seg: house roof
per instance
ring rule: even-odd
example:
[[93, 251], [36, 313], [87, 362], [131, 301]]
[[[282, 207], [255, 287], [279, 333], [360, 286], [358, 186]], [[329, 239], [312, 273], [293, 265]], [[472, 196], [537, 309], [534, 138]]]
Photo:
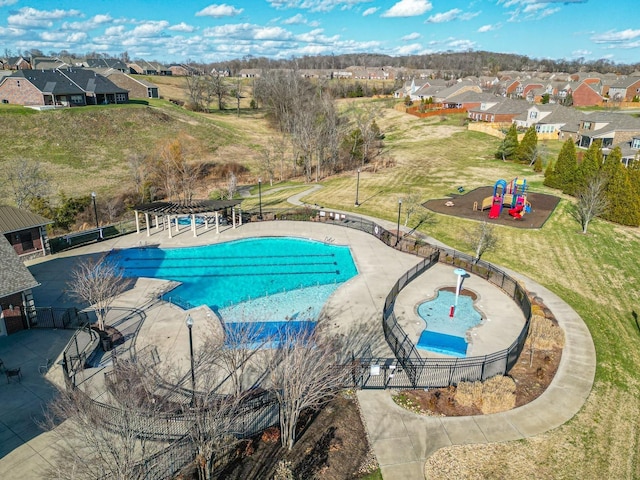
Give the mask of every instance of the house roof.
[[24, 291], [40, 285], [35, 279], [19, 257], [7, 239], [2, 235], [0, 235], [0, 261], [2, 265], [0, 269], [0, 298]]
[[47, 225], [54, 222], [42, 216], [31, 212], [27, 210], [5, 205], [0, 205], [0, 232], [4, 234], [24, 230], [29, 228]]
[[97, 94], [128, 93], [128, 90], [119, 87], [105, 77], [93, 71], [82, 68], [71, 68], [67, 69], [59, 69], [60, 72], [69, 79], [81, 87], [85, 92], [89, 92]]
[[483, 113], [496, 114], [518, 114], [527, 110], [530, 105], [527, 101], [523, 100], [519, 100], [507, 98], [502, 98], [501, 102], [485, 110]]
[[635, 83], [639, 81], [638, 77], [630, 77], [632, 76], [624, 78], [617, 80], [617, 81], [610, 84], [610, 88], [623, 88], [625, 89], [629, 87]]
[[85, 62], [88, 67], [95, 68], [112, 68], [118, 70], [125, 71], [129, 70], [128, 69], [127, 65], [123, 62], [117, 59], [103, 58], [87, 58]]
[[57, 95], [70, 94], [84, 94], [85, 92], [76, 84], [57, 70], [19, 70], [13, 73], [12, 77], [20, 77], [24, 78], [30, 82], [39, 90], [44, 93]]
[[[595, 123], [604, 123], [601, 127], [595, 130], [580, 130], [580, 134], [594, 138], [618, 131], [638, 132], [640, 135], [640, 119], [639, 119], [628, 114], [602, 111], [590, 112], [587, 117], [582, 117], [582, 119]], [[588, 112], [582, 112], [583, 116]]]

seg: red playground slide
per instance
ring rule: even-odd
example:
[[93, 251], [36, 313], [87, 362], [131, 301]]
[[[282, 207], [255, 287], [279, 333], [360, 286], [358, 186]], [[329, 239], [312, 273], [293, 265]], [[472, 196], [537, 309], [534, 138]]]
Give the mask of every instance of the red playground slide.
[[502, 198], [500, 197], [494, 197], [493, 203], [490, 210], [489, 214], [489, 218], [492, 219], [498, 218], [500, 216], [502, 205]]

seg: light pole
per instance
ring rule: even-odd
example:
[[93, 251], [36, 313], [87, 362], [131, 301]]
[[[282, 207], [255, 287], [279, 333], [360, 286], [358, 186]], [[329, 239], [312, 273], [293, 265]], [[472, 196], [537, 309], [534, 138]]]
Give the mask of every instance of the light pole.
[[359, 179], [361, 170], [358, 167], [357, 172], [357, 176], [356, 193], [355, 206], [358, 207], [359, 205]]
[[397, 246], [400, 240], [400, 219], [401, 215], [402, 199], [398, 199], [398, 209], [397, 228], [397, 238], [395, 246], [396, 245]]
[[91, 192], [92, 201], [93, 203], [94, 213], [96, 225], [96, 229], [99, 229], [99, 222], [97, 213], [96, 194], [95, 192]]
[[261, 178], [258, 179], [259, 195], [259, 219], [262, 220], [262, 211], [261, 192]]
[[191, 371], [191, 380], [192, 394], [191, 405], [194, 406], [195, 392], [195, 379], [194, 360], [193, 347], [192, 332], [192, 328], [194, 323], [193, 319], [189, 313], [186, 319], [186, 324], [188, 328], [189, 334], [190, 357]]

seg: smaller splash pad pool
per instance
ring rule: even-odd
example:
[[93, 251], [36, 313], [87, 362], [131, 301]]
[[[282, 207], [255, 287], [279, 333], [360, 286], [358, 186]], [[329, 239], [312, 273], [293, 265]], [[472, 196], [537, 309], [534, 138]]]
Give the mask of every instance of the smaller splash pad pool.
[[426, 328], [422, 333], [416, 347], [422, 349], [453, 356], [466, 357], [467, 345], [465, 337], [468, 330], [479, 324], [482, 320], [482, 315], [473, 307], [474, 299], [465, 295], [459, 295], [453, 318], [449, 316], [451, 306], [456, 303], [455, 293], [440, 289], [435, 299], [420, 304], [417, 310], [419, 315], [426, 323]]

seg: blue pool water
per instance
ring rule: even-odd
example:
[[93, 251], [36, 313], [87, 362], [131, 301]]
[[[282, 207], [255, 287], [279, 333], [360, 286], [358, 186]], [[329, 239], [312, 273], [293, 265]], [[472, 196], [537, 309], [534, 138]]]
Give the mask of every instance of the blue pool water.
[[426, 328], [422, 333], [417, 344], [418, 348], [460, 357], [466, 356], [467, 344], [465, 337], [466, 332], [471, 328], [479, 324], [482, 320], [482, 315], [473, 307], [473, 298], [460, 294], [453, 319], [449, 315], [450, 307], [455, 304], [455, 293], [447, 291], [439, 290], [437, 297], [418, 306], [418, 314], [426, 323]]
[[218, 313], [226, 322], [291, 321], [312, 321], [316, 320], [326, 300], [340, 285], [357, 274], [357, 270], [348, 247], [294, 238], [254, 238], [206, 246], [165, 249], [145, 247], [115, 251], [111, 253], [112, 258], [128, 277], [150, 277], [183, 282], [170, 293], [187, 301], [194, 306], [205, 304]]

